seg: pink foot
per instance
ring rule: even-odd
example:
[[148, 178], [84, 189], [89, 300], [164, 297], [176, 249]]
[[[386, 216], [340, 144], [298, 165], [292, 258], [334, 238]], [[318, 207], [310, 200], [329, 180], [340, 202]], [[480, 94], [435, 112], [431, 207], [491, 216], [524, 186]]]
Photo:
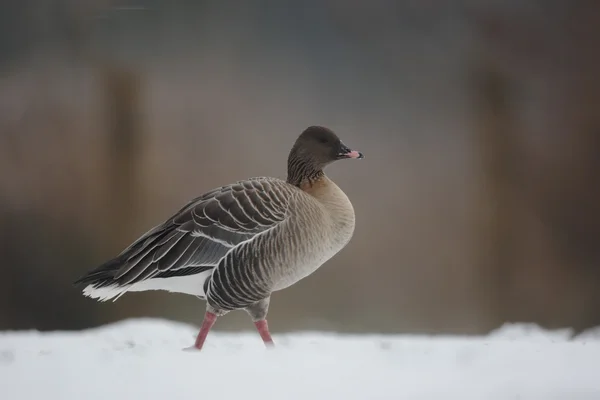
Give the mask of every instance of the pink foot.
[[268, 325], [266, 319], [265, 320], [261, 320], [254, 323], [264, 343], [267, 347], [274, 347], [274, 343], [268, 329]]
[[195, 349], [197, 350], [201, 350], [208, 334], [210, 330], [214, 324], [217, 318], [215, 314], [207, 311], [204, 318], [203, 322], [193, 347], [187, 349], [191, 350]]

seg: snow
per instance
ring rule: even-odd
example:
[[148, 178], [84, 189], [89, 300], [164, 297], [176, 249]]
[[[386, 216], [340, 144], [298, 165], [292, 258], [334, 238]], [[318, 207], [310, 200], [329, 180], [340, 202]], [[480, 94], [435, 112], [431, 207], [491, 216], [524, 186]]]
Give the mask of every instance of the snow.
[[47, 400], [90, 399], [114, 400], [229, 399], [345, 399], [379, 399], [508, 400], [600, 399], [600, 329], [591, 330], [575, 337], [570, 330], [546, 331], [534, 325], [507, 325], [484, 337], [470, 337], [403, 335], [342, 335], [323, 333], [274, 334], [277, 348], [266, 351], [257, 333], [250, 331], [239, 333], [210, 332], [203, 352], [181, 350], [194, 342], [196, 327], [164, 320], [135, 319], [83, 331], [59, 332], [18, 331], [0, 333], [0, 400], [42, 399]]

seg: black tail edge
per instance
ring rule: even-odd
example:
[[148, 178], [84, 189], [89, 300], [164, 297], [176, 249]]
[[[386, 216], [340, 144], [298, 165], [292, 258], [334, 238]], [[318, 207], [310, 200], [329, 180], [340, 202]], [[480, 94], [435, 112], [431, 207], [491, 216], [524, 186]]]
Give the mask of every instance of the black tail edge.
[[115, 283], [114, 278], [121, 266], [121, 261], [118, 257], [108, 261], [96, 268], [88, 272], [77, 280], [73, 282], [73, 286], [82, 286], [93, 285], [96, 287], [103, 287]]

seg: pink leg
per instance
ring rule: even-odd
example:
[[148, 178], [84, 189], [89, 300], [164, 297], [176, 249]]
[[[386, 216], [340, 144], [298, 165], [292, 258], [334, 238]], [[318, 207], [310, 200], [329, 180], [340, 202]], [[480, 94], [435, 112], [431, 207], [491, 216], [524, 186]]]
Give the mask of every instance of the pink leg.
[[264, 343], [267, 347], [271, 347], [275, 345], [274, 344], [269, 331], [268, 329], [268, 325], [266, 319], [265, 319], [255, 322], [255, 325]]
[[195, 343], [194, 347], [199, 350], [202, 349], [204, 343], [209, 331], [214, 324], [217, 318], [215, 314], [207, 311], [205, 315], [204, 319]]

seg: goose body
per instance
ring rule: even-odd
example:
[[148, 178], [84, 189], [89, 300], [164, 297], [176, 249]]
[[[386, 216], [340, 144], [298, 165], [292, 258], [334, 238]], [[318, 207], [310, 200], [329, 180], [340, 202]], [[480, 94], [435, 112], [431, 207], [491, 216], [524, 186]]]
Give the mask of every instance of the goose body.
[[76, 283], [84, 286], [84, 295], [103, 301], [116, 299], [127, 292], [154, 290], [164, 290], [195, 295], [207, 301], [207, 313], [195, 346], [201, 348], [208, 331], [217, 317], [234, 310], [246, 310], [254, 321], [265, 343], [272, 343], [266, 323], [266, 319], [271, 293], [288, 287], [311, 274], [346, 246], [353, 234], [355, 227], [355, 216], [353, 206], [344, 192], [324, 174], [323, 167], [340, 158], [362, 158], [362, 154], [347, 148], [330, 129], [322, 127], [309, 127], [300, 135], [288, 157], [288, 180], [266, 177], [252, 178], [211, 190], [191, 201], [168, 219], [143, 235], [117, 256], [83, 276]]

